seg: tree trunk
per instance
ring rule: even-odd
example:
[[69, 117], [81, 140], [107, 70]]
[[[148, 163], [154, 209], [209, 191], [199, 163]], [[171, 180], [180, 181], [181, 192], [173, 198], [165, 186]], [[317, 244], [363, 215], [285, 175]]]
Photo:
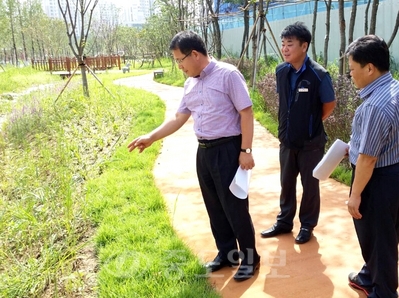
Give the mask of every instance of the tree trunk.
[[376, 30], [377, 15], [379, 3], [379, 0], [373, 0], [371, 16], [370, 23], [370, 29], [369, 34], [375, 34]]
[[395, 24], [392, 34], [388, 42], [387, 43], [388, 47], [390, 47], [395, 38], [398, 31], [399, 25], [399, 11], [398, 11]]
[[350, 19], [349, 29], [348, 36], [349, 34], [348, 40], [348, 44], [350, 44], [354, 39], [353, 35], [354, 33], [355, 22], [356, 18], [357, 10], [358, 1], [357, 0], [353, 0], [352, 7], [352, 9]]
[[43, 41], [40, 42], [41, 41], [37, 41], [40, 43], [39, 44], [41, 51], [43, 59], [44, 59], [48, 58], [46, 56], [46, 52], [45, 47]]
[[13, 62], [15, 58], [15, 65], [18, 65], [18, 54], [16, 45], [15, 30], [15, 26], [14, 22], [15, 16], [15, 6], [14, 8], [15, 2], [13, 1], [8, 0], [6, 3], [8, 11], [9, 22], [10, 26], [11, 36], [12, 50], [11, 48], [12, 55], [11, 53], [12, 60]]
[[368, 14], [371, 1], [372, 0], [368, 0], [368, 1], [365, 11], [365, 17], [364, 30], [364, 34], [367, 35], [368, 33]]
[[179, 20], [178, 18], [179, 26], [180, 30], [182, 31], [184, 30], [183, 13], [183, 8], [182, 10], [184, 0], [179, 0], [178, 3], [178, 12]]
[[266, 17], [269, 7], [271, 0], [266, 0], [266, 8], [265, 6], [263, 17], [261, 21], [263, 30], [262, 31], [262, 35], [263, 39], [262, 39], [263, 41], [261, 46], [263, 47], [264, 60], [265, 60], [267, 66], [267, 57], [266, 40], [266, 31], [265, 24], [267, 21]]
[[[256, 77], [258, 69], [258, 62], [259, 58], [258, 54], [260, 54], [261, 46], [261, 39], [264, 28], [265, 17], [263, 5], [263, 0], [259, 0], [258, 12], [259, 16], [258, 18], [256, 16], [256, 5], [254, 8], [254, 26], [258, 26], [257, 34], [254, 34], [255, 45], [253, 47], [253, 64], [250, 85], [254, 87], [254, 85], [256, 81]], [[258, 19], [259, 23], [258, 25], [256, 22], [257, 18]]]
[[213, 10], [213, 1], [211, 0], [206, 0], [209, 12], [210, 12], [211, 16], [213, 31], [213, 39], [215, 50], [215, 54], [214, 56], [218, 59], [222, 58], [221, 57], [221, 35], [220, 26], [218, 20], [219, 20], [218, 16], [219, 14], [220, 0], [217, 0], [215, 13]]
[[81, 71], [82, 83], [83, 93], [85, 97], [89, 97], [89, 91], [87, 78], [86, 71], [86, 65], [84, 59], [83, 59], [79, 61], [79, 63]]
[[328, 1], [326, 4], [327, 8], [326, 15], [326, 33], [324, 43], [323, 61], [323, 65], [326, 69], [327, 66], [328, 60], [328, 52], [329, 40], [330, 32], [331, 18], [331, 14], [332, 0], [328, 0]]
[[[241, 46], [241, 50], [240, 57], [242, 56], [245, 49], [245, 46], [249, 37], [249, 17], [248, 4], [248, 0], [245, 0], [244, 3], [244, 12], [243, 16], [244, 20], [244, 29], [242, 41]], [[246, 53], [246, 56], [248, 60], [249, 58], [248, 53]]]
[[24, 28], [23, 23], [21, 10], [19, 1], [17, 4], [18, 13], [18, 17], [21, 30], [21, 35], [23, 50], [22, 48], [23, 52], [24, 59], [22, 60], [26, 61], [28, 60], [28, 56], [26, 44], [25, 35], [23, 30], [21, 29]]
[[216, 14], [214, 18], [213, 19], [214, 25], [215, 43], [216, 57], [219, 59], [221, 59], [222, 55], [222, 43], [221, 32], [219, 22], [219, 17], [220, 5], [221, 1], [220, 0], [216, 0]]
[[31, 40], [31, 58], [36, 59], [35, 50], [34, 41], [33, 37]]
[[339, 0], [339, 19], [340, 37], [339, 64], [339, 75], [343, 75], [345, 67], [345, 61], [344, 56], [346, 45], [346, 39], [345, 32], [346, 26], [345, 22], [344, 9], [344, 0]]
[[214, 51], [214, 55], [217, 59], [221, 59], [221, 33], [219, 24], [218, 20], [218, 16], [215, 16], [215, 14], [212, 18], [213, 35]]
[[[205, 22], [201, 22], [200, 26], [201, 26], [202, 33], [206, 46], [208, 46], [208, 30], [209, 22], [207, 21]], [[203, 1], [201, 1], [201, 17], [205, 19], [206, 19], [206, 16], [208, 16], [208, 11], [206, 7], [206, 3]], [[171, 65], [174, 66], [174, 65], [175, 64]]]
[[315, 42], [316, 24], [317, 16], [318, 4], [318, 0], [315, 0], [314, 8], [313, 13], [312, 31], [312, 39], [313, 39], [311, 43], [312, 56], [313, 60], [317, 61], [317, 56]]
[[256, 5], [256, 3], [254, 3], [253, 6], [253, 19], [254, 33], [252, 36], [252, 70], [250, 78], [250, 86], [252, 86], [254, 82], [255, 81], [254, 76], [256, 65], [257, 56], [258, 46], [258, 30]]

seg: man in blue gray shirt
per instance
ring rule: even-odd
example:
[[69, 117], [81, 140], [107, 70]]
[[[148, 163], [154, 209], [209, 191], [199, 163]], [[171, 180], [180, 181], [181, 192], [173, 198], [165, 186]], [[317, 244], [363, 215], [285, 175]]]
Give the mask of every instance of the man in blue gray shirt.
[[349, 158], [353, 168], [352, 182], [348, 204], [348, 210], [353, 219], [356, 232], [365, 263], [359, 273], [349, 273], [349, 284], [356, 289], [361, 290], [370, 298], [389, 298], [398, 297], [397, 291], [398, 283], [398, 248], [399, 226], [399, 82], [393, 78], [389, 70], [390, 64], [389, 50], [384, 40], [374, 35], [367, 35], [356, 40], [350, 44], [346, 51], [349, 63], [350, 74], [356, 87], [360, 89], [359, 94], [363, 102], [356, 110], [352, 125], [352, 133], [349, 152]]

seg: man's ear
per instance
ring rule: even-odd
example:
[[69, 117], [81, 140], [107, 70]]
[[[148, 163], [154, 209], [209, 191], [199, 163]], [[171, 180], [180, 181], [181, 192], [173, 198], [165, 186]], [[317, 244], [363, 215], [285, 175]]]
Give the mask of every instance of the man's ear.
[[367, 67], [368, 69], [369, 74], [371, 74], [375, 72], [376, 68], [372, 63], [368, 63]]
[[191, 55], [196, 59], [197, 59], [199, 54], [198, 51], [194, 50], [192, 50]]
[[307, 52], [309, 44], [308, 42], [302, 42], [302, 45], [301, 45], [304, 52]]

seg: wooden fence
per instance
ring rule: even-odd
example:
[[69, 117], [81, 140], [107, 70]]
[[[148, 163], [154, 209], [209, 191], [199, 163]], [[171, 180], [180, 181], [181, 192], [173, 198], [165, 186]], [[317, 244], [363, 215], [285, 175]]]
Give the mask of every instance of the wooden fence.
[[[78, 66], [78, 60], [75, 58], [63, 57], [61, 58], [49, 58], [46, 60], [36, 60], [32, 59], [32, 67], [35, 69], [53, 72], [67, 72], [72, 73]], [[120, 56], [99, 56], [95, 57], [86, 57], [85, 62], [89, 68], [94, 71], [101, 70], [105, 70], [116, 67], [120, 70], [121, 68], [121, 61]]]

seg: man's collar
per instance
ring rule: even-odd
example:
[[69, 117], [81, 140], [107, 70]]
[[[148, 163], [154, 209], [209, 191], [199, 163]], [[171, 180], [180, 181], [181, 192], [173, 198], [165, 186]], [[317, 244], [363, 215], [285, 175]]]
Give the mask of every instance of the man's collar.
[[297, 70], [289, 63], [287, 63], [295, 73], [299, 74], [303, 72], [306, 68], [306, 64], [309, 59], [308, 55], [306, 53], [306, 56], [300, 69], [298, 70]]

